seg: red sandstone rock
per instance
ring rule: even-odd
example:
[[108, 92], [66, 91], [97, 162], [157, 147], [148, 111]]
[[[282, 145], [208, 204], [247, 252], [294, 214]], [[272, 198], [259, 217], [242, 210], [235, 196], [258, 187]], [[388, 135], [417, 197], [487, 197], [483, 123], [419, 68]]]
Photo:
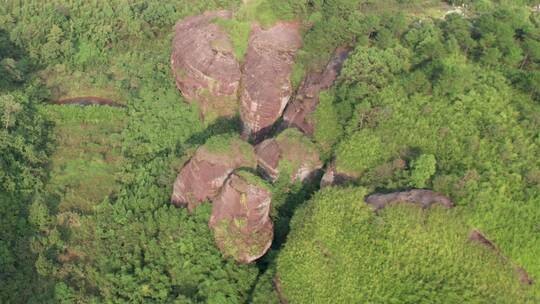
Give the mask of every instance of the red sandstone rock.
[[314, 131], [314, 123], [311, 116], [316, 109], [319, 103], [319, 93], [330, 88], [339, 75], [343, 63], [346, 59], [350, 51], [348, 48], [338, 48], [333, 57], [326, 67], [325, 70], [319, 73], [309, 73], [301, 85], [295, 98], [286, 109], [283, 118], [285, 127], [296, 127], [306, 134], [312, 135]]
[[375, 207], [377, 210], [385, 207], [389, 204], [396, 203], [414, 203], [424, 208], [428, 208], [434, 204], [439, 203], [445, 207], [450, 208], [454, 207], [453, 203], [450, 199], [442, 194], [430, 190], [414, 189], [414, 190], [384, 194], [376, 194], [370, 195], [364, 200], [369, 204]]
[[223, 11], [216, 12], [208, 12], [199, 16], [189, 17], [179, 22], [176, 26], [176, 34], [173, 41], [173, 48], [171, 58], [171, 63], [177, 86], [182, 92], [187, 101], [191, 103], [195, 102], [199, 104], [203, 118], [207, 120], [212, 120], [218, 117], [231, 117], [235, 115], [238, 108], [237, 93], [241, 76], [240, 66], [235, 57], [233, 46], [226, 32], [218, 25], [213, 22], [216, 18], [231, 19], [231, 12]]
[[243, 136], [257, 139], [261, 138], [281, 116], [292, 94], [292, 87], [290, 79], [295, 55], [301, 44], [300, 27], [298, 23], [284, 22], [280, 22], [268, 29], [263, 29], [258, 25], [253, 25], [243, 71], [240, 110], [240, 114], [244, 129]]
[[212, 214], [208, 225], [213, 229], [216, 243], [224, 255], [233, 257], [237, 261], [243, 263], [251, 263], [265, 254], [271, 245], [273, 237], [273, 224], [269, 215], [271, 207], [271, 192], [263, 185], [263, 181], [248, 172], [240, 172], [231, 175], [226, 182], [218, 197], [213, 200]]
[[309, 180], [319, 172], [323, 165], [320, 159], [319, 154], [314, 144], [296, 129], [291, 128], [284, 131], [274, 139], [269, 139], [264, 141], [255, 147], [258, 166], [265, 176], [274, 182], [279, 178], [280, 170], [285, 169], [290, 171], [290, 178], [291, 182], [298, 181], [304, 182]]
[[243, 142], [237, 138], [230, 138], [226, 139], [228, 146], [224, 151], [216, 151], [211, 148], [212, 143], [206, 144], [198, 149], [192, 158], [181, 170], [175, 182], [171, 202], [177, 206], [182, 207], [187, 207], [190, 212], [204, 201], [212, 199], [217, 196], [221, 187], [230, 174], [236, 169], [240, 167], [249, 167], [253, 168], [256, 166], [253, 148], [248, 144]]

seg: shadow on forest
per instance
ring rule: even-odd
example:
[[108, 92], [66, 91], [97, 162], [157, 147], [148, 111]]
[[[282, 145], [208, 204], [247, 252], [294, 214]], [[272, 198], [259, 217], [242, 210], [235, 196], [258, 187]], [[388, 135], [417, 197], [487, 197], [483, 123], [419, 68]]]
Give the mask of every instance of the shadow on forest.
[[6, 89], [12, 86], [22, 85], [26, 80], [28, 72], [35, 68], [33, 63], [29, 60], [28, 52], [11, 41], [9, 34], [6, 30], [0, 29], [0, 63], [0, 76], [0, 90]]
[[209, 125], [202, 131], [194, 134], [186, 140], [185, 144], [189, 147], [190, 146], [198, 146], [203, 144], [210, 138], [214, 136], [219, 135], [230, 133], [241, 133], [241, 121], [238, 115], [231, 118], [219, 118], [214, 122]]
[[257, 266], [259, 269], [259, 273], [248, 295], [248, 303], [254, 302], [253, 296], [262, 276], [270, 272], [270, 278], [275, 278], [276, 261], [279, 252], [285, 244], [291, 229], [291, 221], [297, 209], [307, 202], [320, 188], [320, 181], [322, 177], [322, 171], [314, 173], [315, 175], [307, 179], [311, 182], [293, 185], [289, 187], [280, 187], [277, 184], [277, 191], [288, 191], [280, 193], [274, 193], [275, 198], [282, 203], [276, 208], [274, 216], [272, 216], [274, 223], [274, 239], [270, 249], [262, 258], [257, 261]]

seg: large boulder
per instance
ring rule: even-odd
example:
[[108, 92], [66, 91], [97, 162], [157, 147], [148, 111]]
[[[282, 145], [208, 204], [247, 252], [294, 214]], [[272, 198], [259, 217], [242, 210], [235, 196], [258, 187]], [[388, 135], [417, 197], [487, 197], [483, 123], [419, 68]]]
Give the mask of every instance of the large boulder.
[[311, 73], [307, 75], [300, 87], [295, 98], [286, 109], [282, 119], [286, 127], [296, 127], [306, 134], [313, 135], [315, 126], [313, 121], [312, 116], [319, 103], [319, 96], [320, 92], [328, 89], [333, 85], [341, 70], [343, 63], [351, 50], [347, 48], [338, 48], [330, 61], [322, 72]]
[[238, 107], [237, 93], [241, 77], [240, 65], [235, 57], [232, 43], [226, 32], [214, 21], [220, 18], [229, 19], [233, 16], [227, 11], [218, 11], [216, 12], [208, 12], [199, 16], [189, 17], [181, 21], [176, 25], [172, 48], [171, 63], [177, 86], [182, 92], [187, 101], [198, 103], [204, 120], [211, 121], [218, 117], [231, 117], [236, 114]]
[[284, 131], [275, 138], [265, 140], [255, 147], [258, 167], [267, 178], [274, 182], [279, 178], [281, 172], [284, 171], [290, 175], [290, 182], [298, 181], [305, 182], [311, 180], [321, 171], [323, 164], [320, 159], [319, 154], [314, 144], [296, 129], [292, 128]]
[[450, 208], [454, 207], [454, 203], [446, 196], [440, 193], [435, 192], [431, 190], [417, 189], [407, 191], [382, 194], [374, 194], [367, 196], [365, 200], [367, 204], [371, 205], [377, 209], [381, 209], [390, 204], [397, 203], [411, 203], [419, 205], [423, 208], [427, 208], [434, 204], [438, 203], [445, 207]]
[[279, 22], [269, 29], [263, 29], [258, 24], [253, 25], [243, 71], [240, 110], [240, 114], [244, 129], [243, 133], [244, 137], [250, 137], [256, 141], [265, 135], [265, 134], [281, 116], [293, 92], [290, 76], [293, 67], [295, 54], [301, 45], [300, 27], [298, 23], [288, 22]]
[[213, 200], [212, 214], [208, 225], [212, 228], [217, 245], [225, 256], [229, 256], [242, 263], [251, 263], [265, 254], [271, 245], [273, 237], [273, 224], [269, 215], [271, 207], [271, 192], [263, 180], [252, 174], [244, 171], [240, 171], [231, 175], [226, 182], [218, 197]]
[[171, 202], [178, 207], [187, 207], [190, 212], [204, 201], [212, 199], [218, 195], [220, 189], [230, 174], [236, 169], [242, 167], [256, 168], [256, 163], [253, 148], [248, 144], [236, 137], [226, 136], [219, 136], [210, 139], [207, 143], [199, 148], [191, 159], [185, 165], [181, 170], [174, 184]]

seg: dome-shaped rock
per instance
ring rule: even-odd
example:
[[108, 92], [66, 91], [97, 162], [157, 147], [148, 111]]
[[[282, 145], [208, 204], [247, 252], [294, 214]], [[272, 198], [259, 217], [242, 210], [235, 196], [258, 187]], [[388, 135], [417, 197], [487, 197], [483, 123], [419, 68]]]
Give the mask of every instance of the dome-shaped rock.
[[235, 57], [232, 43], [226, 32], [214, 21], [219, 18], [229, 19], [233, 16], [227, 11], [218, 11], [216, 12], [208, 12], [203, 15], [185, 18], [176, 25], [171, 58], [171, 63], [177, 86], [181, 91], [186, 100], [191, 103], [196, 102], [199, 106], [203, 117], [207, 122], [219, 117], [231, 117], [236, 114], [238, 107], [238, 101], [237, 94], [241, 76], [240, 66]]
[[273, 239], [273, 225], [269, 215], [271, 207], [271, 192], [261, 179], [250, 173], [241, 171], [233, 174], [228, 178], [220, 193], [213, 201], [212, 214], [208, 225], [213, 229], [217, 245], [225, 256], [230, 256], [242, 263], [250, 263], [264, 255], [270, 247]]
[[253, 148], [248, 144], [236, 137], [226, 136], [218, 136], [208, 140], [208, 142], [197, 150], [192, 158], [181, 170], [174, 184], [171, 202], [177, 206], [185, 206], [191, 211], [201, 203], [218, 195], [220, 189], [227, 178], [235, 169], [242, 167], [249, 167], [253, 168], [256, 166]]
[[240, 108], [240, 114], [244, 129], [242, 134], [246, 137], [250, 137], [256, 140], [261, 138], [281, 116], [292, 94], [292, 87], [290, 79], [295, 55], [301, 44], [301, 38], [299, 24], [290, 22], [280, 22], [268, 29], [263, 29], [258, 24], [253, 25], [242, 76], [242, 86]]

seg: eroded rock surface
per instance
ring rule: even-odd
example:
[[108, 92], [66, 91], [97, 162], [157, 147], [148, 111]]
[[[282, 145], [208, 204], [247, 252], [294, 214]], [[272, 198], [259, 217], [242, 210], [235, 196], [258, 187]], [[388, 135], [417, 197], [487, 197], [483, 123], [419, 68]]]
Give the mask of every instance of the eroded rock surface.
[[365, 198], [366, 203], [371, 205], [378, 210], [383, 208], [392, 203], [410, 203], [417, 204], [423, 208], [428, 208], [432, 205], [438, 203], [447, 208], [452, 208], [454, 205], [450, 198], [442, 194], [430, 190], [418, 189], [414, 189], [414, 190], [384, 194], [372, 194]]
[[291, 182], [298, 181], [305, 182], [310, 180], [319, 173], [323, 165], [320, 159], [318, 151], [313, 143], [296, 129], [291, 128], [284, 131], [275, 138], [268, 139], [259, 144], [255, 147], [255, 151], [257, 159], [258, 167], [263, 173], [267, 177], [273, 182], [278, 179], [281, 171], [286, 171], [290, 176]]
[[251, 263], [265, 254], [271, 245], [273, 237], [273, 224], [269, 215], [271, 207], [271, 192], [258, 177], [246, 172], [233, 173], [229, 178], [220, 193], [213, 201], [212, 214], [208, 225], [213, 229], [216, 243], [224, 255], [233, 257], [237, 261], [243, 263]]
[[298, 23], [286, 22], [280, 22], [268, 29], [263, 29], [258, 24], [253, 25], [242, 76], [242, 86], [240, 108], [240, 114], [244, 129], [242, 134], [246, 137], [250, 137], [256, 140], [261, 138], [281, 116], [292, 94], [292, 87], [290, 79], [295, 55], [301, 44], [300, 27]]
[[311, 73], [307, 75], [300, 87], [295, 98], [286, 109], [282, 119], [286, 127], [296, 127], [306, 134], [312, 135], [314, 131], [314, 123], [311, 116], [316, 109], [319, 103], [319, 93], [330, 88], [334, 83], [340, 72], [343, 64], [349, 54], [350, 50], [346, 48], [338, 48], [333, 57], [324, 70], [319, 73]]
[[174, 184], [171, 202], [178, 207], [187, 207], [190, 212], [205, 200], [210, 200], [217, 196], [226, 179], [236, 168], [245, 167], [255, 168], [256, 164], [253, 148], [248, 144], [242, 141], [238, 138], [223, 138], [212, 139], [206, 144], [199, 148], [191, 159], [181, 170]]
[[171, 63], [177, 86], [188, 102], [195, 102], [199, 104], [204, 120], [212, 120], [218, 117], [231, 117], [236, 114], [238, 107], [237, 95], [241, 76], [240, 66], [235, 57], [232, 43], [226, 32], [214, 22], [216, 18], [230, 19], [233, 15], [227, 11], [219, 11], [215, 12], [208, 12], [203, 15], [185, 18], [176, 25], [171, 58]]

